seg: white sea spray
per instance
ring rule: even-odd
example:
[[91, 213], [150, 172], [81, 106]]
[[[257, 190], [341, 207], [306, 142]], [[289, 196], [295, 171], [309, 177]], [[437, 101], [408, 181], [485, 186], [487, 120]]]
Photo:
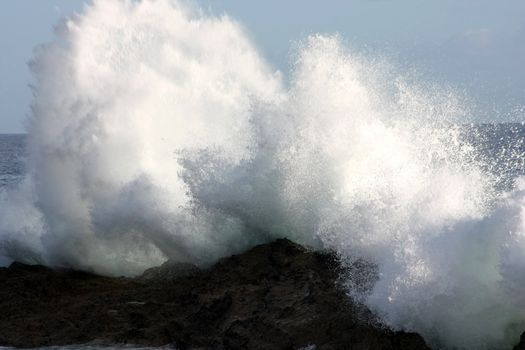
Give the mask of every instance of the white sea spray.
[[40, 48], [31, 66], [38, 81], [29, 121], [28, 177], [15, 189], [3, 191], [0, 212], [0, 253], [10, 259], [91, 270], [109, 275], [136, 274], [169, 258], [203, 265], [281, 236], [318, 248], [336, 250], [346, 264], [362, 257], [378, 265], [378, 273], [367, 293], [348, 282], [349, 295], [360, 298], [392, 328], [419, 332], [435, 347], [475, 349], [510, 348], [525, 327], [524, 301], [525, 272], [525, 184], [506, 194], [497, 189], [498, 175], [488, 171], [477, 149], [466, 140], [458, 123], [465, 122], [468, 108], [454, 91], [422, 83], [416, 84], [380, 60], [350, 51], [338, 36], [313, 35], [298, 45], [289, 86], [267, 65], [238, 23], [227, 17], [214, 17], [176, 1], [122, 1], [96, 0], [81, 13], [67, 20], [59, 29], [55, 41]]

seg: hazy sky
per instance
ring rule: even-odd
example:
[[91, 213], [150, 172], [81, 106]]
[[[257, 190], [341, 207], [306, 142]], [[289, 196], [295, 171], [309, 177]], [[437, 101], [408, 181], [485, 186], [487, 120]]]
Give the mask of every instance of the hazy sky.
[[[483, 108], [479, 118], [495, 117], [510, 119], [524, 117], [519, 107], [525, 103], [525, 0], [330, 0], [271, 0], [257, 1], [235, 0], [199, 0], [200, 5], [215, 13], [228, 13], [242, 23], [268, 60], [286, 74], [289, 51], [292, 43], [312, 33], [339, 33], [354, 47], [378, 50], [387, 54], [395, 64], [417, 69], [424, 78], [430, 81], [446, 82], [466, 91]], [[27, 66], [36, 45], [52, 40], [54, 24], [68, 14], [82, 9], [83, 0], [3, 0], [0, 15], [0, 132], [23, 132], [23, 121], [29, 112], [31, 75]]]

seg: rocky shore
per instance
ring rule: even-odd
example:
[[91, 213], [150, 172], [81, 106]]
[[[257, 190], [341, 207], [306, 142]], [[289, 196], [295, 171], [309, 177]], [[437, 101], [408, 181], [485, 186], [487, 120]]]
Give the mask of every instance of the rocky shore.
[[[287, 240], [278, 240], [272, 243], [256, 247], [243, 254], [223, 259], [209, 269], [200, 270], [193, 266], [167, 263], [160, 267], [148, 270], [142, 276], [135, 278], [110, 278], [69, 270], [54, 270], [41, 266], [30, 266], [14, 263], [8, 268], [0, 268], [0, 346], [31, 347], [93, 343], [98, 344], [130, 344], [144, 346], [159, 346], [170, 344], [179, 349], [297, 349], [306, 348], [325, 349], [369, 349], [418, 350], [429, 349], [421, 336], [412, 333], [394, 332], [381, 326], [369, 310], [348, 298], [339, 282], [341, 267], [331, 254], [310, 251]], [[362, 269], [367, 267], [356, 265], [352, 269]]]

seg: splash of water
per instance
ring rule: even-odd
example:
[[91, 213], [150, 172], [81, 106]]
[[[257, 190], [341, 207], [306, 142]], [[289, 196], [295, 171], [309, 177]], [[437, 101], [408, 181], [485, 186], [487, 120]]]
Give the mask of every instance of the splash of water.
[[482, 349], [510, 347], [524, 326], [523, 299], [525, 260], [524, 185], [506, 194], [497, 190], [498, 176], [488, 171], [482, 156], [464, 136], [458, 121], [464, 122], [468, 111], [454, 92], [426, 85], [419, 86], [397, 74], [383, 62], [349, 52], [337, 36], [311, 36], [298, 47], [289, 89], [284, 87], [279, 73], [271, 71], [237, 23], [228, 17], [215, 18], [180, 3], [161, 0], [139, 2], [98, 0], [60, 27], [56, 41], [40, 49], [32, 65], [37, 80], [32, 116], [28, 123], [29, 139], [28, 176], [19, 188], [3, 193], [0, 214], [0, 254], [16, 260], [87, 269], [108, 274], [136, 274], [169, 258], [203, 265], [262, 242], [283, 236], [314, 247], [335, 249], [347, 264], [364, 257], [378, 265], [378, 276], [369, 292], [348, 283], [349, 293], [363, 300], [392, 328], [418, 331], [436, 347]]

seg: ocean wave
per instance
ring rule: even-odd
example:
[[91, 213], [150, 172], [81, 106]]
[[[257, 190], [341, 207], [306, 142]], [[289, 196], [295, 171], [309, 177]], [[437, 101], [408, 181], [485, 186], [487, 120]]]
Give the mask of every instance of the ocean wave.
[[[336, 250], [347, 264], [364, 257], [378, 265], [378, 274], [371, 292], [363, 296], [361, 289], [348, 283], [349, 294], [363, 300], [393, 328], [420, 332], [436, 347], [484, 349], [510, 347], [525, 326], [522, 272], [525, 266], [524, 186], [521, 182], [501, 188], [501, 172], [491, 170], [486, 158], [470, 139], [461, 124], [468, 120], [468, 105], [457, 91], [417, 81], [396, 71], [385, 59], [352, 52], [339, 36], [313, 35], [298, 43], [289, 84], [283, 83], [282, 74], [269, 67], [236, 21], [226, 16], [215, 17], [176, 1], [159, 0], [139, 2], [98, 0], [58, 27], [55, 41], [39, 48], [31, 66], [37, 81], [28, 129], [27, 177], [17, 188], [3, 191], [0, 213], [0, 254], [14, 260], [83, 269], [111, 275], [135, 275], [168, 259], [206, 266], [219, 258], [283, 236], [309, 246]], [[520, 156], [503, 154], [497, 157], [520, 161]]]

